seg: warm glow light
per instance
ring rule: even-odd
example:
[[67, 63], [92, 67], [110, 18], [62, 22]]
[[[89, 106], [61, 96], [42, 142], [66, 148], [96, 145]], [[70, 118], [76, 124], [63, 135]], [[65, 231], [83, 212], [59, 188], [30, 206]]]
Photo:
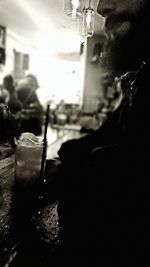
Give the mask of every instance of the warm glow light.
[[72, 18], [72, 19], [76, 19], [82, 17], [82, 11], [84, 3], [84, 0], [64, 0], [64, 11], [65, 15]]
[[88, 12], [87, 15], [86, 20], [88, 29], [90, 27], [91, 19], [91, 12]]
[[77, 9], [80, 5], [80, 1], [78, 0], [72, 0], [72, 2], [73, 8]]
[[83, 36], [90, 37], [94, 34], [94, 25], [95, 21], [94, 14], [95, 16], [94, 9], [92, 9], [90, 5], [91, 5], [91, 0], [88, 1], [88, 7], [86, 7], [87, 1], [85, 0], [64, 0], [64, 12], [66, 16], [71, 18], [74, 19], [74, 20], [80, 18], [78, 17], [83, 17], [83, 30], [82, 32]]
[[75, 19], [77, 14], [77, 10], [79, 6], [79, 0], [72, 0], [72, 18], [74, 18]]
[[[53, 32], [50, 36], [43, 33], [38, 33], [36, 41], [36, 47], [34, 55], [34, 59], [32, 53], [32, 61], [30, 65], [31, 69], [34, 69], [40, 85], [41, 86], [38, 91], [38, 95], [41, 102], [46, 108], [47, 101], [54, 101], [54, 103], [59, 103], [63, 99], [67, 103], [78, 103], [81, 105], [82, 101], [83, 81], [83, 66], [81, 63], [80, 59], [77, 61], [71, 61], [63, 60], [59, 56], [59, 52], [63, 50], [63, 55], [74, 52], [75, 51], [79, 53], [81, 41], [81, 36], [77, 35], [73, 33], [69, 32], [69, 35], [67, 31], [58, 33]], [[55, 50], [55, 55], [53, 54]]]
[[38, 95], [41, 102], [45, 107], [47, 103], [47, 102], [52, 101], [55, 103], [59, 103], [62, 99], [63, 100], [67, 103], [76, 103], [81, 104], [82, 100], [83, 78], [83, 70], [80, 62], [66, 62], [61, 60], [51, 59], [50, 61], [45, 59], [46, 60], [40, 60], [40, 64], [34, 62], [35, 66], [37, 69], [36, 71], [39, 83], [42, 87], [38, 89]]
[[94, 33], [94, 22], [95, 24], [94, 15], [94, 11], [93, 9], [89, 7], [90, 8], [86, 8], [84, 11], [83, 22], [83, 35], [89, 37], [91, 37]]

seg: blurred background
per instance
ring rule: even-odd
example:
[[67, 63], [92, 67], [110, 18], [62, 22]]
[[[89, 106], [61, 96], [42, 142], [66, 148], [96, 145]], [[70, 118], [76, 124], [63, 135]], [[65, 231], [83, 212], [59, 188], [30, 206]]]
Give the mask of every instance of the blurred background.
[[[97, 13], [96, 8], [98, 0], [0, 0], [0, 263], [0, 267], [23, 266], [52, 266], [56, 247], [59, 241], [58, 236], [59, 224], [57, 210], [57, 202], [48, 205], [41, 211], [39, 210], [29, 221], [31, 211], [36, 209], [45, 198], [41, 195], [35, 206], [36, 188], [32, 190], [32, 185], [27, 195], [25, 187], [14, 187], [15, 159], [15, 140], [24, 132], [30, 132], [43, 139], [45, 131], [46, 114], [48, 114], [47, 143], [47, 159], [54, 159], [62, 143], [73, 138], [78, 138], [94, 131], [99, 128], [116, 107], [120, 98], [120, 81], [113, 78], [102, 61], [103, 54], [102, 50], [106, 37], [103, 32], [104, 20]], [[45, 174], [45, 176], [52, 186], [48, 194], [53, 201], [53, 190], [56, 186], [54, 179]], [[14, 216], [14, 227], [11, 228], [12, 212]], [[22, 162], [18, 162], [18, 166], [25, 166]]]
[[[60, 143], [69, 138], [75, 138], [92, 131], [100, 126], [114, 108], [120, 92], [119, 85], [114, 84], [111, 76], [106, 69], [101, 63], [102, 49], [105, 40], [105, 36], [103, 32], [104, 20], [97, 14], [96, 7], [98, 1], [73, 0], [0, 0], [0, 101], [1, 105], [7, 104], [10, 110], [15, 117], [22, 132], [29, 131], [41, 136], [43, 132], [46, 108], [48, 104], [50, 105], [48, 136], [50, 144], [55, 143], [55, 151], [60, 145]], [[83, 14], [79, 15], [75, 13], [80, 1], [82, 11], [90, 8], [90, 15], [85, 19]], [[67, 13], [70, 6], [74, 8], [71, 16]], [[91, 29], [85, 29], [85, 23], [91, 23]]]

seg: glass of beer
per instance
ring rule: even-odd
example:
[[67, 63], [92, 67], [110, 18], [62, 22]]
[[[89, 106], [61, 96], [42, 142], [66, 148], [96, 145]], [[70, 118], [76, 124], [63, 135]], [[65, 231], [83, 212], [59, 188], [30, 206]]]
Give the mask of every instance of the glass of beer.
[[36, 184], [36, 183], [40, 182], [42, 158], [43, 156], [44, 142], [38, 138], [38, 137], [31, 133], [22, 133], [19, 140], [16, 142], [15, 161], [15, 178], [18, 183], [25, 186], [28, 185]]

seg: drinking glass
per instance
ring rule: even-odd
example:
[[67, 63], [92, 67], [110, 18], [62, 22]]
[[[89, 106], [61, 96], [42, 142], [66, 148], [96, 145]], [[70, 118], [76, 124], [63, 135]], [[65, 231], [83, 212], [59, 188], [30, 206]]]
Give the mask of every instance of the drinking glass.
[[16, 181], [23, 185], [27, 185], [34, 184], [40, 182], [41, 168], [42, 160], [44, 145], [43, 141], [36, 143], [30, 144], [26, 144], [23, 142], [19, 142], [16, 144], [15, 159], [15, 177]]

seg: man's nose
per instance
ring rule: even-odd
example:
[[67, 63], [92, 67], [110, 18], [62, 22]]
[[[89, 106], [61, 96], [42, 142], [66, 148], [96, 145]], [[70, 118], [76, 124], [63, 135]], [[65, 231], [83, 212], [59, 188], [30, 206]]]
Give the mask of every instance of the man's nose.
[[[104, 17], [110, 14], [115, 8], [115, 0], [99, 0], [98, 7], [97, 5], [97, 10], [98, 14], [99, 14]], [[121, 0], [117, 0], [119, 1]]]

